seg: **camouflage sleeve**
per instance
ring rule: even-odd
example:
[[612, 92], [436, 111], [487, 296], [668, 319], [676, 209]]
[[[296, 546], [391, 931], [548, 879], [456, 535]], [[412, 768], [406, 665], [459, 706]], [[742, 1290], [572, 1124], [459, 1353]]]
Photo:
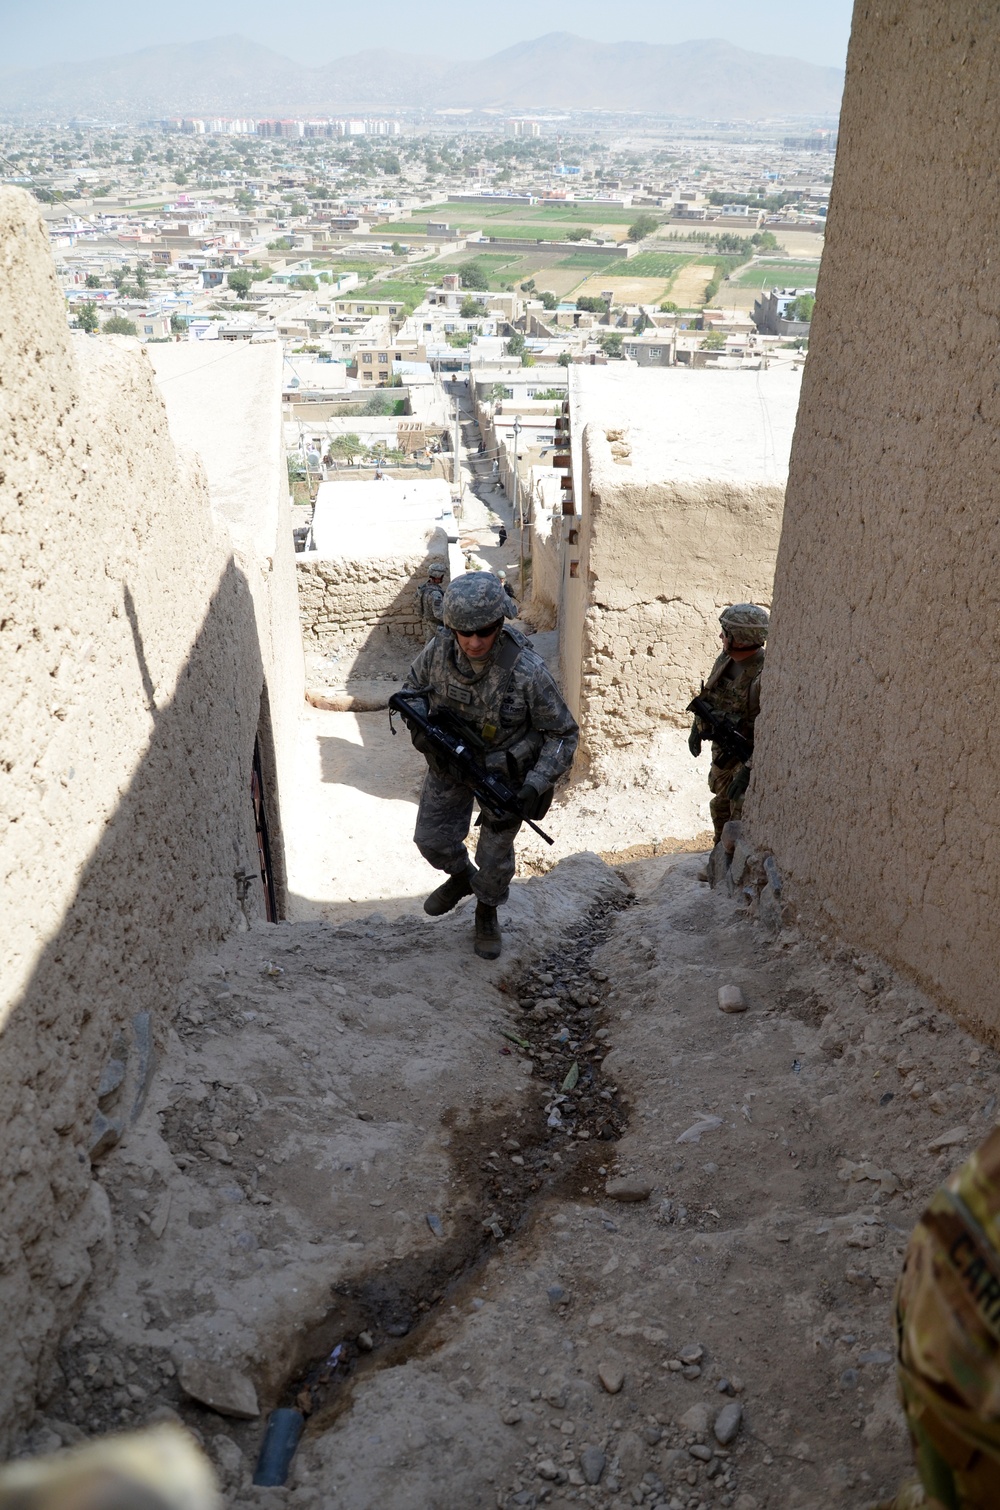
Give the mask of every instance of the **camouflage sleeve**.
[[443, 624], [443, 598], [444, 594], [442, 588], [433, 588], [428, 591], [425, 603], [425, 615], [438, 624]]
[[525, 775], [525, 781], [542, 793], [571, 767], [577, 749], [579, 729], [547, 668], [541, 667], [526, 687], [525, 692], [533, 727], [545, 736], [539, 756], [531, 770]]
[[747, 716], [751, 723], [755, 722], [760, 710], [760, 676], [759, 673], [750, 686], [748, 691], [747, 708]]
[[434, 644], [433, 637], [421, 650], [417, 655], [412, 664], [403, 683], [403, 688], [407, 690], [425, 689], [430, 683]]

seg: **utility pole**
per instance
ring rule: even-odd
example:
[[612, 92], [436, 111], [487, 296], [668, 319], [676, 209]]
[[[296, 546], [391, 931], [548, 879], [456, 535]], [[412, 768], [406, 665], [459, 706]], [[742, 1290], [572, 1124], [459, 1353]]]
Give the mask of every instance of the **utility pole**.
[[519, 528], [519, 568], [518, 591], [523, 597], [524, 585], [524, 533], [523, 510], [520, 504], [519, 471], [519, 436], [521, 427], [519, 415], [515, 417], [513, 426], [514, 444], [514, 458], [513, 513], [518, 518]]
[[460, 482], [461, 478], [459, 449], [460, 445], [460, 394], [456, 381], [455, 404], [453, 484], [456, 488], [460, 488]]

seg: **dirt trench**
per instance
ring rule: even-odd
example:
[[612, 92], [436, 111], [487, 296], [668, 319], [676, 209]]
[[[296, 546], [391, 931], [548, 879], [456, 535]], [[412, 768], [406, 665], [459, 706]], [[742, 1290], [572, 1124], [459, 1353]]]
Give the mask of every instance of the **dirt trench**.
[[[504, 961], [488, 967], [470, 957], [467, 908], [433, 924], [415, 917], [252, 931], [229, 943], [190, 980], [142, 1122], [100, 1169], [119, 1233], [119, 1258], [96, 1275], [89, 1307], [67, 1342], [27, 1450], [175, 1412], [201, 1437], [234, 1505], [346, 1510], [593, 1505], [594, 1510], [862, 1506], [894, 1491], [910, 1461], [892, 1379], [891, 1294], [909, 1230], [938, 1180], [994, 1124], [999, 1061], [876, 962], [790, 930], [771, 940], [698, 879], [701, 858], [674, 854], [614, 868], [582, 855], [513, 888]], [[304, 1405], [310, 1416], [285, 1488], [253, 1488], [251, 1475], [270, 1407]], [[261, 1414], [239, 1422], [195, 1403], [178, 1383], [193, 1357], [253, 1381]], [[741, 1016], [719, 1012], [718, 988], [737, 984], [749, 1005]]]

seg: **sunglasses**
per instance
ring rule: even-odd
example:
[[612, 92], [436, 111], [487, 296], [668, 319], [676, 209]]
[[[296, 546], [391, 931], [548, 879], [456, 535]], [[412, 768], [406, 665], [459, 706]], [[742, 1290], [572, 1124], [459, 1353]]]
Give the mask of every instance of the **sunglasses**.
[[463, 638], [486, 638], [498, 631], [503, 626], [504, 620], [500, 619], [483, 627], [474, 629], [467, 631], [455, 631]]

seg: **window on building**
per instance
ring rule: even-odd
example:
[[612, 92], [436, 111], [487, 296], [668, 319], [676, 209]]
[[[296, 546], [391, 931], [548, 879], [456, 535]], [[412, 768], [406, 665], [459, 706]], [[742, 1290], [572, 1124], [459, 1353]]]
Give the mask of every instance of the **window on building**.
[[362, 363], [372, 363], [372, 353], [362, 353]]
[[661, 355], [661, 348], [657, 347], [651, 347], [649, 351], [650, 358], [659, 358]]
[[571, 578], [579, 578], [579, 560], [571, 560], [569, 564], [569, 574]]
[[504, 399], [513, 399], [514, 394], [512, 388], [504, 387]]

